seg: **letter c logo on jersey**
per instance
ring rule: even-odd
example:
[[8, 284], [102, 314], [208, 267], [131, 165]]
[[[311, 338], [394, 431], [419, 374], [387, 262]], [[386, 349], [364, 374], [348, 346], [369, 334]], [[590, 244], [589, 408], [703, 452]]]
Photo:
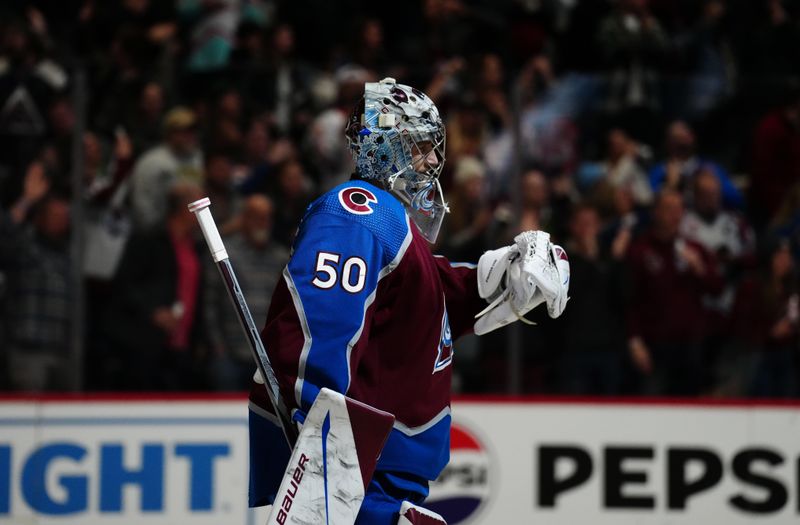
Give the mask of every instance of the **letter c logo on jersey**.
[[374, 212], [369, 203], [377, 203], [378, 201], [374, 194], [367, 189], [356, 187], [349, 187], [341, 190], [338, 194], [338, 199], [342, 205], [348, 212], [359, 215], [366, 215]]

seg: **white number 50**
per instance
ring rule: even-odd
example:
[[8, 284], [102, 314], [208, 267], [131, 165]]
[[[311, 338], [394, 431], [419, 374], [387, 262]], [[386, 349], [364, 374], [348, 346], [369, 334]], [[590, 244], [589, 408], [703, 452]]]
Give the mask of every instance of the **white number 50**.
[[[341, 256], [339, 254], [327, 252], [319, 252], [317, 256], [315, 277], [312, 281], [313, 285], [321, 289], [329, 289], [335, 287], [339, 278], [338, 268]], [[357, 256], [353, 256], [345, 260], [342, 269], [341, 285], [344, 290], [350, 293], [357, 293], [363, 290], [365, 285], [366, 279], [367, 265], [365, 261]]]

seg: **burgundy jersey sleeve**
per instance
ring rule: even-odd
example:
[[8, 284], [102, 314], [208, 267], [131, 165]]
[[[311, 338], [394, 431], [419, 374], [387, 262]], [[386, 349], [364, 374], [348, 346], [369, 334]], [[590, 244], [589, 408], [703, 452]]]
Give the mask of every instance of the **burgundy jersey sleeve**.
[[435, 261], [444, 290], [448, 315], [453, 339], [472, 332], [475, 321], [475, 315], [485, 308], [486, 302], [478, 295], [476, 265], [465, 263], [452, 263], [446, 258], [442, 256], [436, 256]]

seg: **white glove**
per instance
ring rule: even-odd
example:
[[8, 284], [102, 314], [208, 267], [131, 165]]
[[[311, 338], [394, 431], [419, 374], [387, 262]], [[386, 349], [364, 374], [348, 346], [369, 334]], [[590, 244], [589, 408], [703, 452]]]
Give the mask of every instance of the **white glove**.
[[482, 335], [519, 319], [530, 324], [523, 316], [541, 303], [546, 302], [549, 316], [556, 319], [563, 311], [567, 301], [569, 277], [569, 263], [563, 248], [551, 244], [549, 233], [541, 231], [526, 231], [515, 237], [515, 244], [485, 253], [478, 262], [478, 288], [480, 296], [490, 302], [489, 306], [478, 314], [479, 318], [475, 325], [475, 334]]

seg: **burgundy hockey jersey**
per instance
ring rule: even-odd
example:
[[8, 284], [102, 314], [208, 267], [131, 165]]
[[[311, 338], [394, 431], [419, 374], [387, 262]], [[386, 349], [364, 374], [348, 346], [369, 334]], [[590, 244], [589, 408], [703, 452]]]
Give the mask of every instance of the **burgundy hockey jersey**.
[[[377, 470], [406, 472], [434, 480], [449, 460], [451, 364], [453, 357], [452, 340], [472, 330], [474, 315], [486, 305], [477, 293], [476, 268], [469, 264], [451, 264], [447, 259], [432, 255], [429, 246], [408, 217], [401, 203], [390, 194], [364, 181], [352, 181], [336, 187], [311, 204], [301, 224], [290, 261], [274, 293], [262, 337], [276, 373], [285, 402], [292, 408], [295, 420], [302, 421], [321, 388], [328, 387], [396, 416], [396, 422], [379, 461]], [[251, 393], [251, 409], [259, 426], [269, 404], [263, 385], [255, 385]], [[262, 456], [257, 448], [272, 446], [265, 442], [251, 442], [252, 457]]]

